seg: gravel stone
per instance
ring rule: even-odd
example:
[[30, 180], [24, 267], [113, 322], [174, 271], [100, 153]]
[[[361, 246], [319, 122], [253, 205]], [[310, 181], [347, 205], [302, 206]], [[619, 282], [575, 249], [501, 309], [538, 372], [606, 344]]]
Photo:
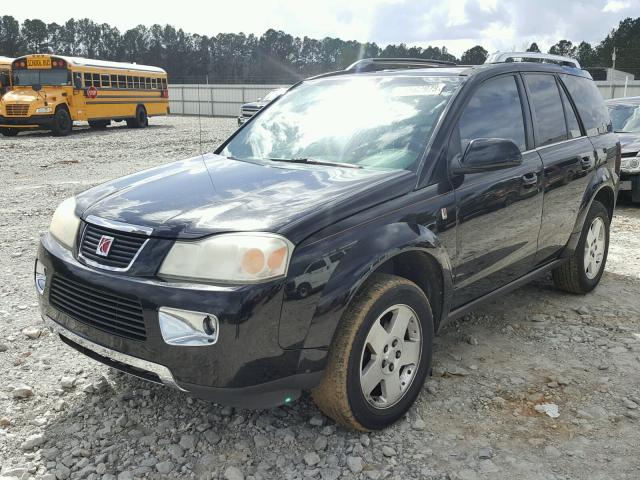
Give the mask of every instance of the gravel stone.
[[155, 465], [156, 470], [161, 474], [165, 475], [170, 473], [174, 468], [174, 464], [171, 461], [167, 460], [166, 461], [160, 462]]
[[346, 462], [349, 469], [352, 473], [357, 474], [363, 471], [363, 464], [362, 459], [363, 458], [359, 457], [348, 456]]
[[395, 449], [387, 445], [384, 445], [382, 448], [382, 452], [385, 457], [392, 457], [396, 455], [397, 454]]
[[306, 452], [304, 455], [304, 460], [307, 465], [312, 467], [319, 463], [320, 463], [320, 459], [319, 455], [315, 452]]
[[19, 385], [12, 390], [11, 394], [13, 398], [20, 399], [24, 399], [33, 396], [34, 393], [32, 388], [26, 385]]
[[225, 480], [244, 480], [244, 475], [241, 470], [240, 471], [237, 467], [231, 466], [230, 466], [225, 470], [224, 475]]

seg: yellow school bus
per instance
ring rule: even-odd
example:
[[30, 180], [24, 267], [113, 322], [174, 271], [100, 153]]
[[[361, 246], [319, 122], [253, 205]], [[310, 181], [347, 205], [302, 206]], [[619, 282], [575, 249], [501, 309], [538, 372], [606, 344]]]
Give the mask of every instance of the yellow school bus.
[[169, 111], [169, 100], [166, 71], [157, 67], [64, 56], [39, 54], [20, 57], [11, 62], [12, 82], [11, 90], [0, 99], [0, 133], [6, 136], [15, 136], [21, 131], [36, 129], [50, 129], [56, 136], [70, 135], [74, 121], [87, 121], [92, 128], [100, 129], [105, 128], [113, 121], [125, 121], [130, 128], [142, 128], [148, 126], [148, 118], [152, 116], [167, 115]]
[[14, 59], [8, 57], [0, 56], [0, 99], [6, 91], [10, 88], [10, 82], [11, 74], [10, 76], [12, 61], [13, 63]]

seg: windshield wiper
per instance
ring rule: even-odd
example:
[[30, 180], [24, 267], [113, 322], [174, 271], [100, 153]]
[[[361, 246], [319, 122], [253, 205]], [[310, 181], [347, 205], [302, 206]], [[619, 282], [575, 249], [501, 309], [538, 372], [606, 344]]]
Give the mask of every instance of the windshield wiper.
[[318, 165], [335, 166], [347, 168], [362, 169], [363, 167], [359, 165], [347, 163], [335, 162], [310, 158], [301, 157], [299, 158], [270, 158], [269, 161], [280, 162], [297, 163]]

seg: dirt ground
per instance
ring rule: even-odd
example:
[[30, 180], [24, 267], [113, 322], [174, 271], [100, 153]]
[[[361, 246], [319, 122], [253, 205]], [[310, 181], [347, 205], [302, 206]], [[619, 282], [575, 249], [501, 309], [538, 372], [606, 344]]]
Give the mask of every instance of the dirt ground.
[[[152, 127], [138, 131], [116, 126], [100, 133], [81, 128], [65, 139], [38, 132], [0, 141], [0, 478], [88, 479], [123, 480], [135, 478], [316, 479], [360, 478], [371, 479], [586, 479], [601, 480], [640, 479], [640, 208], [624, 202], [615, 210], [608, 263], [600, 287], [585, 297], [556, 292], [548, 278], [518, 290], [447, 326], [437, 338], [434, 373], [406, 418], [385, 431], [365, 435], [340, 428], [321, 415], [307, 396], [290, 406], [266, 411], [235, 410], [214, 405], [109, 370], [70, 349], [41, 327], [32, 276], [34, 256], [39, 236], [46, 231], [52, 212], [61, 200], [105, 180], [200, 153], [197, 118], [172, 117], [152, 120]], [[204, 150], [210, 150], [236, 128], [234, 119], [201, 119]], [[543, 404], [557, 404], [560, 416], [552, 418], [534, 408]]]

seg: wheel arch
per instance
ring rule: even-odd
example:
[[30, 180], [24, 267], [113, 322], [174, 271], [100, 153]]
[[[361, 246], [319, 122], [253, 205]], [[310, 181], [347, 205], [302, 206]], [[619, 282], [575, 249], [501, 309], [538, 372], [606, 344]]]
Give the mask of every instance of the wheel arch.
[[[359, 232], [357, 241], [343, 240], [349, 244], [349, 249], [323, 286], [308, 299], [314, 299], [313, 305], [307, 305], [309, 316], [305, 319], [299, 317], [300, 310], [295, 307], [295, 302], [286, 301], [281, 316], [279, 337], [283, 348], [328, 348], [344, 313], [358, 293], [374, 273], [391, 273], [407, 279], [417, 284], [429, 299], [434, 315], [434, 324], [438, 325], [448, 313], [452, 288], [451, 266], [447, 252], [434, 233], [424, 226], [407, 223], [393, 223], [382, 226], [374, 231]], [[295, 276], [288, 281], [295, 282]]]

